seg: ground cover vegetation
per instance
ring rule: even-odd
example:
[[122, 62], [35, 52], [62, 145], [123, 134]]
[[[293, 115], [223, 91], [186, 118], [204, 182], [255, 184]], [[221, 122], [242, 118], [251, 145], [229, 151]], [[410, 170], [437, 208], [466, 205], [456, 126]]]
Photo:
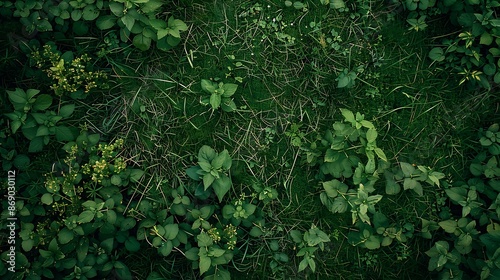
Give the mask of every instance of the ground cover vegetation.
[[[16, 196], [2, 201], [0, 276], [4, 279], [273, 279], [500, 279], [500, 126], [498, 88], [500, 77], [499, 0], [305, 0], [301, 1], [95, 0], [26, 0], [0, 1], [1, 105], [0, 152], [3, 172], [15, 171]], [[15, 266], [10, 265], [8, 219], [12, 210], [16, 209]], [[9, 182], [4, 180], [0, 191], [7, 198]]]

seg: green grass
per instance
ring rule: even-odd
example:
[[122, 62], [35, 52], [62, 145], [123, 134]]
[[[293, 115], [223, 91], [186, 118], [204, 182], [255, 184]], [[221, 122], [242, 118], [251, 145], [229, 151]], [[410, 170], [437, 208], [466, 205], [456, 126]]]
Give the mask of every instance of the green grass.
[[[494, 121], [499, 121], [494, 93], [458, 87], [458, 78], [430, 63], [427, 54], [433, 43], [432, 37], [447, 33], [447, 27], [420, 33], [408, 31], [402, 15], [396, 15], [396, 20], [387, 20], [392, 8], [374, 3], [367, 17], [351, 19], [348, 14], [343, 14], [320, 5], [318, 1], [309, 1], [308, 12], [285, 7], [282, 1], [245, 1], [209, 1], [185, 0], [178, 3], [172, 13], [187, 22], [190, 28], [184, 33], [182, 44], [167, 53], [154, 50], [144, 54], [136, 52], [110, 54], [98, 62], [111, 67], [111, 89], [107, 95], [97, 97], [90, 103], [79, 103], [81, 122], [85, 122], [88, 128], [109, 138], [122, 137], [126, 139], [125, 155], [128, 161], [145, 169], [147, 176], [137, 188], [130, 191], [161, 204], [165, 189], [178, 186], [187, 180], [185, 169], [195, 164], [197, 151], [203, 145], [209, 145], [220, 151], [227, 148], [235, 162], [231, 172], [235, 187], [230, 192], [231, 197], [238, 197], [255, 180], [279, 190], [279, 201], [269, 205], [268, 231], [263, 238], [239, 244], [242, 254], [234, 258], [233, 278], [258, 279], [428, 279], [426, 251], [432, 246], [430, 242], [414, 239], [406, 244], [395, 244], [373, 252], [351, 246], [345, 239], [351, 227], [351, 214], [333, 215], [322, 206], [319, 197], [320, 186], [316, 168], [306, 166], [301, 152], [285, 134], [293, 124], [301, 124], [305, 143], [313, 141], [341, 117], [339, 107], [364, 113], [367, 119], [375, 123], [380, 135], [379, 145], [394, 162], [404, 161], [436, 168], [455, 178], [466, 176], [477, 128]], [[297, 272], [299, 260], [287, 235], [293, 229], [307, 230], [313, 223], [329, 234], [338, 233], [338, 240], [333, 238], [325, 251], [317, 253], [317, 272]], [[426, 188], [424, 198], [406, 192], [389, 198], [378, 206], [395, 220], [419, 224], [419, 218], [435, 216], [436, 189]], [[195, 279], [188, 262], [176, 263], [170, 259], [154, 259], [156, 250], [146, 250], [127, 257], [125, 261], [140, 280], [145, 278], [151, 270], [169, 278]], [[203, 93], [200, 84], [201, 79], [217, 79], [239, 85], [234, 98], [239, 109], [232, 113], [213, 111], [199, 103]], [[273, 254], [267, 243], [275, 239], [290, 257], [290, 262], [281, 264], [282, 270], [273, 275], [269, 265]], [[353, 88], [338, 90], [336, 78], [344, 68], [352, 70], [363, 67]], [[329, 49], [322, 41], [333, 29], [342, 37], [339, 50]], [[316, 31], [310, 22], [322, 24]]]
[[[184, 169], [195, 163], [194, 155], [201, 145], [210, 145], [219, 150], [226, 148], [237, 161], [237, 168], [233, 168], [235, 183], [235, 197], [254, 178], [280, 190], [280, 201], [270, 207], [272, 229], [262, 243], [255, 241], [256, 247], [235, 259], [234, 277], [281, 279], [424, 279], [428, 276], [424, 252], [430, 247], [430, 243], [414, 240], [404, 245], [395, 245], [374, 252], [352, 247], [345, 238], [351, 222], [350, 215], [334, 215], [322, 208], [317, 193], [319, 187], [314, 168], [306, 168], [298, 148], [291, 146], [289, 138], [284, 135], [293, 123], [301, 123], [308, 142], [340, 118], [338, 108], [347, 108], [365, 113], [368, 119], [374, 120], [382, 136], [381, 146], [390, 158], [443, 169], [447, 174], [464, 175], [470, 145], [480, 121], [494, 113], [486, 101], [491, 95], [461, 88], [456, 78], [431, 65], [426, 55], [432, 44], [431, 34], [408, 31], [402, 19], [387, 21], [387, 10], [379, 4], [366, 19], [349, 20], [348, 16], [311, 3], [308, 13], [284, 7], [281, 1], [262, 1], [258, 13], [253, 1], [215, 1], [211, 2], [185, 1], [176, 12], [190, 25], [182, 45], [167, 54], [155, 52], [149, 56], [124, 61], [120, 66], [135, 69], [131, 78], [121, 78], [126, 85], [119, 101], [121, 110], [117, 111], [115, 131], [124, 135], [128, 141], [128, 157], [146, 168], [152, 179], [143, 181], [146, 196], [160, 192], [158, 181], [167, 180], [177, 186], [177, 178], [185, 178]], [[287, 251], [292, 261], [282, 265], [283, 272], [271, 275], [269, 265], [272, 254], [265, 244], [276, 238], [286, 247], [292, 246], [285, 233], [292, 229], [308, 229], [313, 222], [329, 234], [336, 230], [340, 233], [339, 240], [331, 243], [326, 252], [318, 253], [318, 273], [297, 273], [298, 262], [293, 257], [294, 251]], [[240, 110], [231, 114], [211, 110], [199, 103], [202, 92], [199, 81], [212, 78], [239, 84], [235, 101]], [[435, 196], [429, 188], [425, 197], [415, 200], [415, 196], [406, 193], [389, 199], [381, 208], [394, 213], [394, 218], [417, 217], [410, 222], [419, 224], [418, 218], [434, 215], [431, 210]], [[353, 89], [337, 89], [335, 79], [342, 69], [353, 69], [361, 65], [366, 65]], [[322, 33], [328, 35], [333, 27], [342, 37], [341, 48], [349, 51], [345, 54], [325, 48], [320, 43]], [[289, 44], [277, 38], [276, 31], [295, 37], [295, 44]], [[281, 17], [276, 27], [263, 27], [262, 20], [269, 26], [277, 17]], [[312, 21], [322, 23], [319, 30], [311, 31]], [[170, 271], [164, 263], [159, 271]], [[236, 82], [235, 77], [242, 77], [243, 83]], [[274, 130], [275, 134], [266, 133], [266, 128]], [[272, 135], [272, 142], [265, 139]]]

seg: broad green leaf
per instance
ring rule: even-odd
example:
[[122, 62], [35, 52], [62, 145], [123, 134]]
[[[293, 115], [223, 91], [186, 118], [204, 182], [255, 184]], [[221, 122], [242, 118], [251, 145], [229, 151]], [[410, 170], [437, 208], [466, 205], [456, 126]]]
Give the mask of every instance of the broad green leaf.
[[209, 186], [211, 186], [214, 182], [217, 179], [210, 173], [208, 173], [203, 176], [204, 191], [205, 190], [207, 190]]
[[307, 259], [305, 257], [299, 264], [298, 272], [300, 272], [306, 269], [308, 265]]
[[380, 239], [376, 236], [373, 235], [369, 236], [368, 240], [366, 240], [364, 244], [366, 248], [370, 250], [374, 250], [380, 248], [381, 244]]
[[123, 231], [127, 231], [135, 227], [136, 223], [136, 220], [134, 218], [128, 217], [121, 221], [120, 226], [120, 230]]
[[329, 197], [333, 198], [337, 197], [339, 192], [342, 193], [346, 193], [348, 189], [348, 186], [338, 180], [335, 179], [330, 181], [324, 182], [322, 183], [324, 190], [325, 188], [326, 193]]
[[230, 190], [232, 183], [230, 178], [226, 176], [221, 176], [221, 177], [217, 179], [213, 182], [212, 188], [213, 188], [215, 193], [219, 199], [219, 202], [221, 202], [226, 193]]
[[198, 247], [207, 247], [212, 245], [213, 244], [213, 240], [206, 232], [202, 232], [198, 235], [197, 236], [197, 241]]
[[47, 110], [45, 109], [49, 108], [52, 103], [53, 100], [51, 96], [47, 94], [42, 94], [38, 96], [33, 104], [33, 110], [40, 111]]
[[[230, 158], [229, 154], [227, 150], [224, 150], [220, 153], [212, 160], [211, 165], [214, 169], [219, 169], [223, 167], [224, 162], [225, 162]], [[208, 170], [203, 169], [206, 171]]]
[[201, 162], [203, 161], [206, 162], [210, 163], [216, 156], [217, 155], [214, 149], [206, 145], [205, 145], [201, 147], [198, 154], [198, 161]]
[[143, 51], [144, 51], [148, 50], [151, 46], [151, 42], [152, 42], [151, 38], [147, 37], [142, 34], [138, 34], [134, 36], [133, 42], [134, 46]]
[[167, 27], [167, 23], [163, 20], [157, 19], [150, 19], [150, 25], [157, 30], [161, 30], [166, 28]]
[[57, 126], [55, 131], [56, 139], [59, 141], [66, 142], [75, 140], [75, 137], [72, 132], [68, 127], [64, 126]]
[[445, 58], [443, 49], [440, 47], [434, 47], [429, 53], [429, 57], [431, 60], [440, 62], [444, 60]]
[[369, 144], [370, 143], [371, 143], [375, 141], [378, 135], [378, 134], [376, 130], [372, 128], [373, 129], [368, 129], [368, 131], [366, 133], [366, 138]]
[[[210, 172], [212, 170], [212, 166], [213, 162], [212, 164], [207, 162], [201, 161], [202, 162], [198, 162], [198, 164], [201, 168], [202, 170], [206, 172]], [[214, 169], [215, 169], [219, 169], [220, 167], [220, 166], [217, 168], [216, 167], [214, 164]]]
[[448, 233], [454, 233], [458, 226], [456, 221], [452, 220], [446, 220], [438, 223], [440, 227]]
[[211, 94], [214, 93], [215, 89], [216, 89], [215, 85], [211, 81], [204, 79], [202, 79], [201, 82], [201, 86], [203, 90]]
[[378, 148], [375, 148], [374, 151], [377, 156], [382, 160], [386, 162], [388, 161], [386, 156], [382, 149]]
[[209, 101], [213, 109], [218, 109], [220, 107], [221, 101], [221, 95], [213, 93], [210, 97], [210, 101]]
[[415, 168], [411, 164], [404, 162], [400, 162], [400, 165], [404, 175], [406, 176], [404, 177], [411, 177], [411, 175], [415, 172]]
[[103, 15], [105, 16], [100, 16], [96, 21], [96, 26], [101, 30], [106, 30], [111, 28], [115, 26], [117, 21], [117, 19], [115, 16], [111, 15]]
[[82, 12], [82, 16], [84, 20], [91, 21], [95, 20], [99, 15], [100, 14], [100, 10], [94, 5], [86, 5]]
[[491, 45], [493, 41], [494, 38], [487, 32], [485, 32], [481, 35], [480, 40], [480, 44], [485, 45]]
[[130, 181], [135, 183], [139, 181], [142, 177], [144, 173], [144, 171], [140, 169], [131, 169], [130, 172], [130, 178], [129, 176]]
[[468, 190], [464, 187], [451, 187], [453, 188], [445, 189], [445, 191], [447, 195], [453, 202], [458, 203], [464, 201], [466, 201], [467, 191]]
[[171, 253], [173, 248], [173, 244], [172, 241], [168, 240], [167, 242], [163, 242], [161, 246], [158, 248], [158, 252], [163, 256], [167, 256]]
[[[346, 7], [345, 4], [344, 0], [329, 0], [331, 1], [330, 6], [331, 7], [335, 9], [342, 9]], [[321, 0], [324, 1], [326, 0]]]
[[153, 13], [157, 10], [163, 5], [163, 1], [159, 0], [149, 0], [144, 3], [141, 8], [141, 11], [146, 14]]
[[32, 153], [39, 152], [43, 150], [44, 142], [44, 138], [42, 137], [36, 137], [31, 140], [28, 150], [28, 152]]
[[63, 228], [59, 231], [58, 236], [59, 243], [62, 245], [69, 243], [74, 238], [74, 234], [73, 231], [72, 231], [65, 227], [66, 228]]
[[223, 85], [224, 93], [221, 95], [224, 97], [231, 97], [236, 92], [238, 85], [228, 83], [230, 84], [225, 84]]
[[78, 223], [88, 223], [94, 219], [94, 215], [95, 215], [93, 211], [86, 210], [81, 213], [80, 214], [78, 218]]
[[236, 110], [237, 108], [235, 102], [231, 99], [223, 97], [222, 99], [221, 106], [222, 110], [226, 112], [232, 112]]
[[122, 17], [124, 14], [124, 9], [125, 11], [123, 4], [116, 2], [113, 1], [109, 3], [109, 7], [111, 11], [114, 15], [118, 17]]
[[53, 195], [49, 193], [45, 193], [41, 198], [41, 202], [47, 205], [49, 205], [53, 203]]
[[164, 226], [165, 230], [165, 234], [164, 237], [168, 240], [172, 240], [176, 238], [179, 232], [179, 225], [177, 224], [168, 224]]
[[75, 104], [69, 104], [61, 107], [59, 111], [59, 115], [64, 118], [67, 118], [71, 116], [75, 109]]
[[140, 249], [140, 244], [134, 236], [129, 236], [125, 242], [125, 247], [128, 251], [133, 252], [138, 252]]
[[186, 170], [186, 174], [192, 179], [197, 181], [200, 180], [200, 174], [199, 176], [198, 172], [201, 168], [198, 166], [192, 166]]
[[345, 109], [340, 109], [342, 114], [347, 122], [355, 123], [356, 121], [356, 120], [352, 111]]
[[199, 250], [199, 248], [195, 247], [193, 247], [191, 248], [185, 252], [184, 253], [185, 257], [189, 260], [191, 261], [195, 261], [199, 260], [199, 254], [198, 256]]
[[347, 211], [348, 206], [348, 202], [342, 197], [336, 197], [333, 202], [330, 211], [333, 213], [343, 213]]
[[82, 17], [83, 13], [82, 10], [78, 9], [76, 9], [71, 12], [71, 19], [76, 22], [77, 21], [79, 21]]
[[22, 89], [17, 88], [15, 91], [7, 91], [10, 100], [12, 104], [22, 104], [23, 106], [28, 102], [26, 94]]
[[200, 256], [199, 263], [200, 274], [202, 275], [210, 269], [211, 265], [211, 258], [206, 256]]
[[250, 232], [249, 231], [249, 235], [256, 238], [261, 236], [263, 235], [263, 231], [258, 227], [257, 226], [253, 226]]

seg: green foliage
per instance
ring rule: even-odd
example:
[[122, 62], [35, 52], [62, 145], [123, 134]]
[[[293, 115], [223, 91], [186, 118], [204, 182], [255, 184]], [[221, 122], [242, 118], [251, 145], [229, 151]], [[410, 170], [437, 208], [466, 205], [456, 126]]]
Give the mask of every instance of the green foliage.
[[228, 83], [225, 84], [221, 82], [217, 83], [202, 78], [201, 83], [202, 90], [210, 94], [210, 96], [202, 99], [202, 104], [206, 105], [210, 104], [213, 110], [217, 110], [220, 106], [224, 112], [231, 112], [237, 110], [236, 105], [231, 97], [233, 96], [237, 89], [239, 85]]
[[7, 91], [10, 101], [14, 108], [14, 112], [5, 114], [10, 120], [10, 126], [13, 134], [21, 130], [24, 136], [30, 141], [29, 152], [40, 152], [44, 146], [48, 144], [50, 140], [50, 136], [55, 136], [58, 141], [69, 141], [74, 140], [76, 134], [73, 128], [63, 125], [58, 125], [59, 122], [69, 118], [72, 114], [75, 108], [75, 104], [69, 104], [61, 106], [57, 112], [47, 110], [52, 104], [53, 100], [51, 96], [47, 94], [42, 94], [38, 95], [40, 91], [35, 89], [29, 89], [26, 91], [18, 88], [14, 91]]
[[198, 155], [198, 166], [191, 167], [186, 171], [189, 177], [195, 180], [203, 180], [203, 191], [207, 191], [208, 187], [212, 187], [220, 202], [221, 202], [225, 194], [231, 189], [232, 183], [231, 179], [228, 175], [228, 171], [230, 170], [232, 164], [232, 160], [227, 150], [224, 150], [220, 153], [216, 153], [215, 150], [208, 146], [205, 145], [200, 148]]
[[171, 16], [165, 21], [157, 18], [165, 4], [159, 0], [152, 0], [148, 1], [140, 0], [65, 0], [61, 1], [45, 0], [17, 0], [14, 5], [8, 1], [2, 2], [5, 11], [16, 17], [21, 17], [20, 21], [25, 27], [28, 33], [53, 31], [58, 30], [65, 32], [71, 27], [74, 33], [80, 36], [87, 35], [90, 28], [89, 22], [94, 22], [99, 29], [104, 30], [118, 27], [121, 41], [125, 42], [132, 41], [133, 45], [143, 51], [150, 49], [152, 42], [155, 42], [158, 49], [166, 51], [177, 45], [180, 41], [180, 32], [187, 30], [187, 25], [182, 21]]
[[448, 279], [450, 272], [463, 277], [479, 275], [481, 279], [496, 279], [500, 272], [500, 268], [495, 261], [500, 250], [498, 241], [498, 234], [500, 207], [498, 198], [500, 190], [498, 182], [500, 175], [497, 160], [498, 152], [496, 148], [498, 144], [497, 135], [499, 128], [498, 124], [493, 124], [486, 131], [481, 130], [479, 136], [481, 148], [477, 150], [478, 154], [470, 165], [470, 170], [473, 177], [466, 182], [460, 181], [444, 185], [446, 195], [452, 207], [460, 209], [452, 214], [444, 208], [440, 214], [441, 220], [435, 221], [422, 220], [422, 237], [431, 238], [430, 232], [434, 232], [432, 236], [439, 237], [432, 248], [425, 253], [430, 257], [428, 268], [431, 271], [438, 271], [441, 279]]
[[494, 38], [499, 36], [498, 29], [500, 22], [495, 16], [496, 10], [500, 6], [500, 2], [495, 0], [483, 1], [461, 1], [449, 0], [445, 1], [427, 0], [407, 0], [400, 1], [407, 10], [412, 11], [408, 16], [407, 22], [411, 25], [410, 29], [418, 31], [427, 28], [426, 18], [440, 14], [446, 14], [454, 25], [458, 26], [460, 32], [445, 36], [442, 40], [440, 46], [432, 49], [429, 54], [429, 58], [445, 68], [461, 75], [460, 85], [467, 81], [472, 86], [479, 86], [490, 90], [493, 84], [500, 84], [500, 74], [497, 70], [500, 66], [498, 59], [499, 53], [500, 40]]
[[57, 97], [67, 94], [74, 98], [81, 98], [86, 97], [91, 90], [95, 88], [105, 89], [108, 88], [107, 83], [107, 74], [101, 71], [94, 71], [89, 63], [91, 59], [87, 54], [75, 58], [72, 51], [68, 51], [62, 54], [52, 45], [47, 44], [43, 46], [43, 51], [36, 50], [31, 53], [31, 57], [35, 66], [47, 74], [54, 82], [51, 87]]
[[19, 275], [25, 279], [56, 278], [67, 277], [84, 279], [106, 277], [112, 274], [120, 275], [120, 279], [132, 279], [131, 272], [119, 259], [127, 252], [137, 252], [140, 247], [139, 241], [128, 232], [134, 227], [136, 220], [124, 214], [123, 196], [121, 189], [137, 181], [142, 176], [143, 171], [127, 167], [123, 158], [118, 155], [123, 146], [123, 141], [118, 140], [111, 144], [101, 143], [99, 135], [82, 132], [74, 142], [69, 142], [64, 148], [68, 154], [64, 160], [54, 164], [54, 172], [46, 175], [45, 186], [40, 189], [20, 188], [24, 195], [30, 194], [38, 201], [28, 204], [27, 213], [22, 216], [20, 227], [20, 250], [17, 255], [20, 260], [18, 269]]
[[299, 250], [295, 256], [303, 257], [299, 265], [298, 270], [299, 272], [305, 270], [308, 266], [314, 273], [316, 269], [315, 254], [318, 248], [322, 251], [324, 250], [325, 243], [330, 242], [330, 238], [326, 233], [322, 231], [313, 224], [309, 230], [303, 233], [298, 230], [291, 230], [290, 235], [293, 241], [297, 246]]

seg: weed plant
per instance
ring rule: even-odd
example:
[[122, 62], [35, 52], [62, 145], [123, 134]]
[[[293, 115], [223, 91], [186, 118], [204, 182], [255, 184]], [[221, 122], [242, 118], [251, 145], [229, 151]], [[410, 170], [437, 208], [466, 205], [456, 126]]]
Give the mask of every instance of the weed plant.
[[[161, 39], [144, 40], [154, 26], [138, 22], [144, 29], [130, 42], [121, 33], [134, 28], [124, 21], [115, 29], [98, 27], [108, 20], [126, 16], [112, 12], [86, 34], [41, 33], [27, 39], [13, 17], [5, 20], [13, 32], [2, 32], [0, 68], [3, 72], [15, 65], [15, 74], [2, 75], [1, 90], [40, 89], [42, 94], [51, 94], [52, 80], [41, 71], [29, 67], [29, 49], [40, 48], [50, 42], [63, 52], [72, 51], [75, 58], [87, 53], [95, 70], [107, 74], [107, 88], [97, 87], [87, 96], [53, 95], [54, 102], [36, 109], [58, 112], [62, 104], [73, 104], [74, 109], [63, 125], [72, 129], [70, 135], [56, 136], [38, 150], [29, 150], [32, 140], [12, 130], [13, 120], [2, 116], [5, 127], [0, 133], [3, 169], [15, 168], [24, 172], [23, 179], [37, 190], [25, 203], [46, 207], [51, 203], [41, 175], [53, 172], [52, 163], [64, 172], [64, 153], [61, 149], [66, 142], [77, 141], [79, 131], [88, 131], [110, 144], [114, 138], [124, 139], [119, 157], [144, 175], [130, 179], [130, 174], [113, 174], [107, 183], [120, 188], [113, 204], [97, 210], [90, 204], [74, 203], [73, 213], [61, 213], [68, 216], [77, 215], [82, 223], [99, 225], [101, 217], [89, 221], [77, 211], [108, 217], [107, 211], [116, 211], [120, 219], [138, 223], [127, 232], [119, 220], [112, 226], [119, 236], [112, 247], [101, 245], [107, 238], [92, 232], [95, 244], [104, 248], [113, 265], [108, 274], [105, 262], [96, 267], [100, 276], [145, 279], [226, 279], [229, 272], [233, 278], [261, 279], [436, 279], [438, 271], [428, 272], [428, 263], [440, 257], [435, 253], [436, 242], [424, 238], [422, 219], [438, 223], [456, 216], [443, 217], [443, 209], [457, 203], [448, 199], [445, 181], [465, 181], [470, 175], [470, 164], [480, 147], [477, 143], [477, 129], [499, 122], [496, 89], [487, 90], [459, 84], [462, 78], [437, 65], [428, 56], [438, 37], [455, 30], [447, 20], [426, 21], [428, 27], [417, 31], [397, 4], [367, 0], [337, 1], [220, 1], [176, 0], [152, 15], [161, 29], [176, 25], [181, 39], [176, 47], [154, 47]], [[351, 123], [360, 132], [360, 140], [342, 150], [346, 155], [358, 157], [364, 173], [362, 180], [348, 173], [324, 172], [330, 142], [323, 147], [326, 132], [337, 122]], [[338, 192], [358, 207], [335, 211], [324, 199], [328, 195], [333, 205]], [[439, 183], [413, 179], [422, 170], [443, 173]], [[0, 101], [3, 114], [21, 110], [5, 94]], [[435, 236], [453, 242], [458, 239], [449, 228], [437, 226]], [[387, 191], [386, 179], [392, 176], [410, 191]], [[222, 235], [223, 242], [209, 242], [230, 226], [237, 227], [237, 239]], [[355, 193], [377, 201], [362, 212], [360, 203], [351, 199]], [[139, 1], [113, 1], [122, 5], [134, 4], [134, 10], [146, 7]], [[383, 234], [392, 230], [403, 232], [405, 236], [393, 234], [389, 245]], [[333, 190], [324, 186], [335, 180], [345, 185]], [[347, 111], [364, 113], [363, 121], [353, 114], [353, 121]], [[71, 273], [91, 278], [90, 270]], [[84, 258], [76, 251], [74, 259], [81, 263]], [[26, 215], [24, 223], [41, 217]], [[447, 269], [456, 269], [450, 256]], [[173, 19], [181, 19], [186, 25], [174, 24]], [[162, 210], [169, 215], [162, 219], [158, 213]], [[386, 225], [380, 213], [392, 224]], [[361, 168], [355, 163], [348, 170]], [[382, 224], [385, 232], [377, 233]], [[65, 248], [69, 257], [74, 252]]]

